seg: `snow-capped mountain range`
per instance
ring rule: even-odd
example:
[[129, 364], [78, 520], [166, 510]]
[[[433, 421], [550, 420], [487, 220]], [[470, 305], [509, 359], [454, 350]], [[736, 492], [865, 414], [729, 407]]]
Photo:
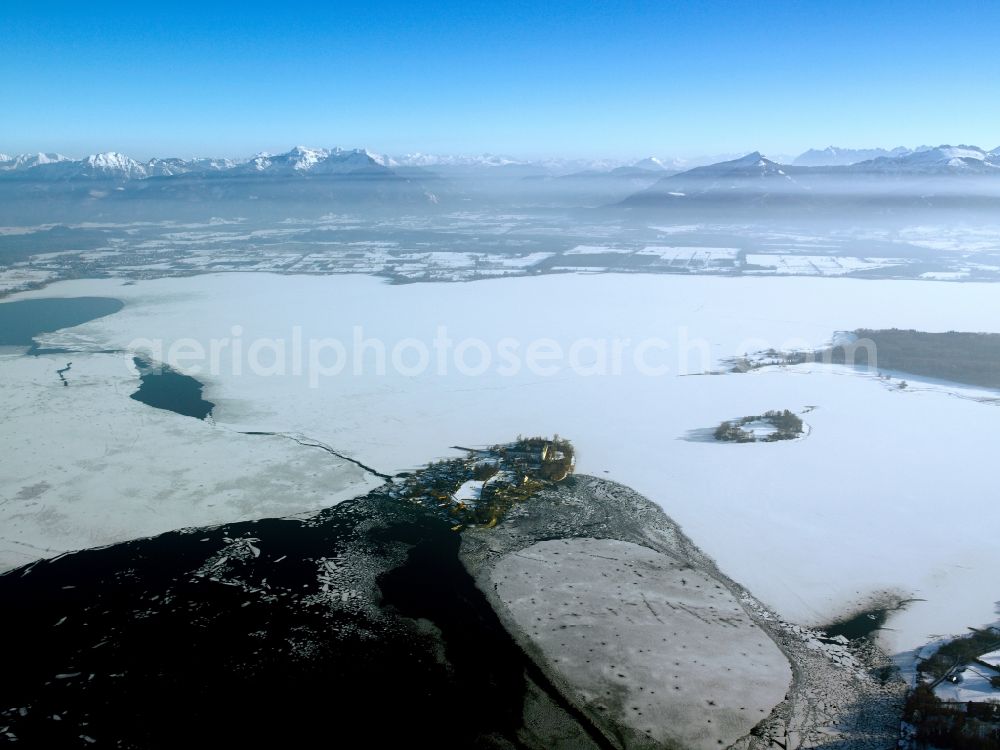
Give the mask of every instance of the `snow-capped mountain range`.
[[932, 170], [967, 169], [979, 170], [984, 167], [990, 168], [1000, 165], [1000, 148], [988, 151], [976, 146], [962, 145], [958, 146], [942, 145], [937, 147], [921, 146], [913, 149], [898, 147], [890, 150], [882, 149], [842, 149], [831, 146], [821, 150], [811, 149], [796, 157], [791, 164], [796, 167], [863, 167], [868, 170], [896, 172]]
[[859, 171], [893, 173], [959, 173], [963, 172], [976, 173], [1000, 173], [1000, 149], [988, 152], [981, 148], [967, 145], [953, 146], [945, 145], [931, 148], [922, 148], [912, 152], [892, 157], [882, 157], [852, 165], [852, 169]]
[[903, 147], [899, 147], [889, 150], [880, 148], [868, 149], [845, 149], [832, 146], [822, 149], [811, 149], [801, 154], [792, 161], [792, 166], [812, 167], [835, 166], [846, 166], [883, 157], [898, 157], [910, 154], [913, 150]]
[[688, 202], [709, 197], [728, 199], [733, 196], [754, 196], [772, 193], [794, 194], [808, 191], [788, 173], [787, 168], [765, 157], [759, 152], [753, 152], [740, 158], [694, 168], [687, 171], [661, 178], [650, 187], [631, 196], [624, 201], [625, 205], [644, 206], [674, 203], [678, 201]]
[[526, 160], [495, 154], [469, 155], [442, 155], [414, 153], [393, 157], [364, 149], [320, 148], [297, 146], [286, 152], [278, 154], [261, 152], [249, 158], [239, 160], [208, 158], [155, 158], [143, 163], [116, 152], [96, 154], [77, 160], [58, 154], [27, 154], [13, 157], [0, 154], [0, 173], [17, 173], [18, 177], [45, 179], [109, 179], [132, 180], [150, 177], [168, 177], [194, 173], [231, 172], [234, 176], [269, 175], [299, 176], [310, 175], [333, 175], [410, 168], [462, 172], [525, 170], [557, 174], [586, 170], [606, 172], [616, 169], [633, 169], [653, 172], [681, 170], [693, 165], [683, 160], [648, 157], [636, 162], [607, 159], [560, 159]]
[[195, 172], [219, 172], [234, 168], [241, 163], [235, 160], [215, 158], [196, 158], [188, 160], [177, 158], [154, 158], [144, 164], [147, 176], [156, 177], [173, 176]]
[[786, 167], [755, 152], [739, 158], [707, 163], [702, 160], [689, 161], [651, 156], [632, 162], [557, 159], [530, 161], [490, 154], [475, 156], [446, 156], [415, 153], [393, 158], [364, 149], [314, 148], [299, 146], [280, 154], [261, 153], [244, 160], [209, 158], [155, 158], [142, 163], [116, 151], [96, 154], [77, 160], [55, 153], [38, 153], [10, 156], [0, 154], [0, 178], [65, 181], [70, 180], [100, 180], [125, 181], [203, 174], [242, 176], [300, 176], [387, 175], [400, 168], [456, 170], [533, 170], [549, 174], [598, 173], [620, 174], [667, 173], [690, 180], [723, 179], [728, 176], [772, 178], [793, 182], [798, 175], [823, 173], [832, 170], [847, 174], [889, 175], [954, 174], [1000, 174], [1000, 147], [989, 152], [977, 146], [943, 146], [931, 147], [857, 150], [832, 147], [804, 152]]
[[775, 177], [790, 180], [783, 166], [767, 158], [759, 152], [753, 152], [740, 158], [715, 164], [699, 167], [689, 170], [683, 174], [690, 177], [698, 176], [721, 177], [733, 175], [758, 177], [762, 179]]
[[5, 171], [24, 170], [39, 165], [57, 163], [66, 161], [70, 161], [70, 158], [57, 153], [29, 153], [14, 156], [0, 155], [0, 171]]
[[743, 180], [750, 178], [777, 178], [786, 182], [794, 182], [797, 177], [817, 177], [829, 174], [906, 175], [919, 176], [923, 175], [1000, 174], [1000, 147], [990, 152], [978, 147], [965, 145], [955, 146], [944, 145], [936, 147], [922, 147], [914, 150], [896, 149], [888, 156], [881, 156], [845, 165], [806, 166], [796, 165], [783, 165], [769, 159], [757, 151], [737, 159], [690, 169], [669, 179], [697, 179], [710, 178], [714, 180], [734, 177]]
[[634, 207], [662, 207], [700, 203], [760, 205], [831, 205], [850, 196], [850, 186], [864, 181], [868, 189], [879, 183], [888, 191], [901, 184], [918, 184], [922, 186], [919, 194], [926, 196], [934, 194], [943, 179], [973, 180], [1000, 177], [1000, 149], [988, 152], [978, 146], [942, 146], [898, 151], [892, 156], [882, 156], [846, 165], [804, 166], [782, 165], [756, 152], [737, 159], [694, 168], [678, 174], [665, 176], [625, 199], [622, 205]]
[[276, 155], [264, 153], [258, 154], [245, 163], [237, 166], [240, 171], [252, 173], [293, 174], [343, 174], [361, 170], [369, 170], [376, 168], [387, 169], [398, 165], [395, 161], [388, 157], [370, 152], [364, 149], [345, 150], [340, 148], [328, 149], [316, 149], [297, 146], [285, 153]]
[[230, 173], [234, 175], [344, 175], [358, 173], [388, 173], [397, 163], [390, 158], [361, 149], [315, 149], [298, 146], [285, 153], [275, 155], [262, 153], [246, 160], [236, 160], [209, 158], [182, 159], [178, 158], [155, 158], [143, 163], [117, 152], [106, 152], [74, 160], [59, 154], [28, 154], [11, 157], [3, 155], [0, 159], [0, 175], [25, 179], [52, 180], [109, 180], [126, 181], [200, 173]]
[[490, 154], [474, 155], [451, 155], [427, 154], [417, 152], [396, 157], [395, 161], [399, 166], [428, 168], [433, 167], [482, 167], [487, 168], [509, 166], [522, 166], [530, 163], [530, 162], [499, 155]]

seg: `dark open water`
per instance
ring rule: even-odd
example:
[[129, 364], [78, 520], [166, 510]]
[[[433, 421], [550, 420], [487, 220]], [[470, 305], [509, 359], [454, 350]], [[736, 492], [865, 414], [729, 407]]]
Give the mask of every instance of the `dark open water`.
[[98, 297], [78, 297], [74, 298], [53, 298], [24, 300], [0, 303], [0, 346], [33, 346], [35, 336], [82, 324], [117, 312], [124, 307], [124, 303], [117, 299]]

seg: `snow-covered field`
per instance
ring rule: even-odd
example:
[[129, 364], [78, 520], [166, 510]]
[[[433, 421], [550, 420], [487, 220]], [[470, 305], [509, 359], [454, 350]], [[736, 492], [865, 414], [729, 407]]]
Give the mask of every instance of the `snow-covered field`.
[[937, 685], [934, 690], [935, 695], [943, 701], [956, 703], [973, 702], [995, 702], [999, 700], [998, 694], [991, 684], [991, 678], [997, 676], [997, 672], [984, 667], [968, 667], [958, 673], [961, 682], [956, 683], [946, 680]]
[[48, 281], [55, 275], [50, 271], [34, 269], [27, 267], [13, 267], [0, 270], [0, 294], [25, 288]]
[[638, 251], [636, 255], [649, 255], [657, 257], [662, 261], [671, 264], [687, 266], [707, 266], [721, 261], [731, 263], [737, 260], [739, 250], [735, 248], [720, 248], [693, 246], [648, 246]]
[[747, 254], [746, 261], [749, 265], [764, 268], [770, 273], [802, 275], [837, 276], [864, 270], [869, 270], [903, 264], [905, 260], [880, 258], [872, 259], [818, 255], [792, 254]]
[[[447, 454], [447, 446], [497, 443], [521, 434], [560, 433], [577, 444], [579, 471], [622, 481], [659, 503], [725, 571], [790, 620], [813, 625], [866, 604], [885, 591], [924, 600], [891, 617], [885, 643], [891, 650], [916, 647], [934, 636], [993, 621], [1000, 550], [992, 535], [998, 511], [992, 492], [998, 406], [978, 399], [989, 394], [909, 378], [910, 388], [900, 391], [871, 376], [820, 366], [764, 370], [742, 375], [696, 375], [725, 357], [766, 348], [787, 349], [824, 344], [838, 330], [891, 327], [1000, 332], [995, 285], [807, 278], [724, 278], [627, 275], [556, 275], [465, 284], [391, 285], [363, 276], [308, 277], [229, 274], [123, 284], [117, 280], [66, 281], [21, 297], [104, 295], [127, 301], [122, 312], [46, 339], [88, 349], [127, 348], [139, 336], [163, 341], [241, 339], [243, 374], [234, 373], [226, 349], [218, 373], [200, 373], [219, 424], [231, 428], [302, 433], [389, 474]], [[331, 336], [351, 348], [357, 325], [363, 338], [383, 340], [390, 352], [399, 341], [413, 338], [431, 347], [428, 372], [372, 374], [376, 357], [369, 348], [360, 377], [351, 368], [309, 386], [309, 367], [281, 376], [252, 375], [245, 363], [252, 341], [283, 338], [291, 351], [297, 326], [303, 341]], [[94, 398], [109, 421], [134, 419], [126, 388], [107, 373], [105, 391], [91, 387], [86, 401], [70, 388], [4, 361], [2, 409], [20, 408], [22, 422], [5, 421], [0, 434], [5, 448], [54, 431], [52, 409], [83, 409]], [[721, 444], [685, 439], [689, 433], [741, 415], [810, 407], [807, 439], [777, 443]], [[507, 336], [520, 344], [520, 355], [533, 340], [548, 338], [575, 352], [576, 367], [504, 376], [496, 350]], [[18, 453], [18, 474], [4, 471], [0, 491], [5, 501], [37, 477], [62, 477], [78, 460], [54, 447]], [[478, 337], [494, 351], [494, 362], [481, 375], [460, 374], [450, 358], [441, 376], [433, 343], [443, 325], [454, 349], [467, 337]], [[191, 454], [181, 440], [154, 448], [163, 471], [182, 471]], [[599, 340], [627, 351], [621, 374], [602, 374]], [[644, 341], [647, 373], [639, 372], [631, 354]], [[400, 362], [412, 371], [416, 348], [411, 340]], [[465, 361], [474, 366], [482, 353], [468, 344]], [[958, 524], [948, 517], [956, 510], [975, 522]], [[274, 347], [260, 346], [256, 354], [266, 364]], [[204, 522], [203, 518], [172, 518], [177, 526]], [[123, 455], [119, 470], [144, 460]], [[24, 384], [49, 391], [36, 397]]]

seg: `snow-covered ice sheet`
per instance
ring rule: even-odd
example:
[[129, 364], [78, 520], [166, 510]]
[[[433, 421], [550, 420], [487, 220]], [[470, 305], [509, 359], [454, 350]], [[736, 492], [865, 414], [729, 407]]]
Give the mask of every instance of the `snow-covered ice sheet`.
[[[203, 377], [219, 423], [232, 428], [305, 433], [385, 472], [410, 469], [447, 453], [447, 446], [497, 443], [520, 435], [561, 433], [577, 445], [579, 471], [621, 480], [660, 504], [723, 569], [791, 621], [816, 625], [887, 592], [924, 599], [893, 615], [884, 635], [889, 648], [911, 648], [938, 635], [993, 621], [1000, 550], [992, 535], [999, 513], [994, 496], [997, 405], [982, 401], [983, 392], [940, 385], [894, 389], [871, 377], [832, 367], [775, 368], [744, 375], [698, 376], [723, 358], [765, 348], [792, 349], [823, 345], [836, 331], [867, 327], [1000, 332], [1000, 309], [993, 284], [808, 278], [725, 278], [622, 275], [557, 275], [475, 284], [390, 285], [361, 276], [305, 277], [227, 274], [140, 282], [126, 287], [116, 280], [72, 281], [20, 296], [107, 295], [127, 301], [120, 313], [50, 337], [52, 341], [94, 348], [123, 348], [137, 337], [223, 339], [241, 325], [243, 339], [286, 338], [300, 325], [305, 337], [332, 337], [351, 344], [353, 326], [363, 326], [364, 338], [394, 343], [411, 337], [430, 343], [441, 325], [455, 344], [471, 336], [492, 344], [507, 336], [526, 344], [544, 336], [568, 347], [580, 339], [661, 339], [669, 348], [652, 350], [649, 359], [668, 368], [666, 374], [583, 375], [564, 370], [549, 377], [528, 372], [505, 378], [494, 367], [480, 375], [396, 374], [355, 376], [349, 370], [310, 389], [306, 375], [262, 377], [225, 371]], [[737, 416], [787, 408], [799, 412], [807, 407], [808, 438], [789, 442], [730, 444], [686, 440], [685, 435]], [[982, 522], [963, 528], [962, 544], [942, 544], [941, 523], [954, 504]], [[58, 453], [36, 450], [35, 476], [61, 476], [45, 466]], [[42, 399], [25, 408], [44, 414], [52, 407]], [[16, 443], [16, 434], [4, 423], [4, 440]]]
[[[191, 526], [288, 515], [322, 508], [363, 493], [382, 482], [355, 465], [316, 448], [306, 447], [284, 437], [241, 435], [228, 428], [148, 407], [128, 397], [138, 387], [138, 377], [127, 355], [76, 354], [56, 357], [7, 356], [0, 359], [0, 456], [0, 571], [67, 551], [103, 545]], [[72, 360], [72, 368], [64, 374], [71, 384], [64, 388], [55, 372]]]

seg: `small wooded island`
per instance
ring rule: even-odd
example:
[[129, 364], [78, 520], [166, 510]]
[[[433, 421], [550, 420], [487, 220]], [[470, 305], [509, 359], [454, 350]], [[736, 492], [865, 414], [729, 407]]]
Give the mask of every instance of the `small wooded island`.
[[745, 443], [756, 442], [771, 442], [795, 439], [804, 432], [804, 423], [798, 415], [786, 409], [784, 410], [770, 410], [761, 415], [747, 416], [736, 420], [724, 421], [715, 430], [713, 435], [716, 441]]

